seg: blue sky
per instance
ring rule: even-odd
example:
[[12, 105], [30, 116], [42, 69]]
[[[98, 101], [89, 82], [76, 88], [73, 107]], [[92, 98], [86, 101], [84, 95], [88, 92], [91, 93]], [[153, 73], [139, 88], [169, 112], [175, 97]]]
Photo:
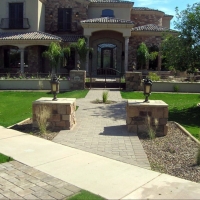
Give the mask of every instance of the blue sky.
[[157, 9], [162, 11], [166, 13], [167, 14], [174, 15], [174, 17], [171, 21], [171, 26], [172, 30], [174, 26], [173, 24], [173, 20], [176, 20], [175, 13], [175, 7], [178, 7], [179, 9], [179, 11], [185, 10], [186, 9], [188, 4], [191, 5], [193, 5], [195, 3], [200, 2], [200, 1], [194, 0], [130, 0], [134, 2], [134, 6], [137, 7], [147, 7]]

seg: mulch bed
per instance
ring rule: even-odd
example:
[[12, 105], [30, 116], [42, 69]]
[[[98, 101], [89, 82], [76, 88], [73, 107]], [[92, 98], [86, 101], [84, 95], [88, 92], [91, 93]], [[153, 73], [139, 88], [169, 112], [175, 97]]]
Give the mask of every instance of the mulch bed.
[[[152, 170], [159, 172], [164, 173], [181, 178], [200, 183], [200, 166], [196, 165], [196, 157], [199, 145], [189, 137], [182, 131], [172, 122], [168, 122], [169, 127], [168, 134], [163, 137], [158, 137], [152, 140], [139, 136], [141, 142], [150, 162]], [[51, 140], [59, 133], [48, 129], [48, 134], [43, 134], [41, 135], [38, 129], [32, 129], [32, 120], [30, 119], [18, 125], [13, 126], [12, 129], [31, 134], [45, 139]]]
[[32, 119], [28, 119], [26, 120], [21, 123], [15, 125], [10, 128], [18, 131], [30, 134], [36, 136], [49, 140], [53, 140], [53, 139], [59, 132], [60, 131], [55, 131], [51, 129], [47, 128], [47, 133], [45, 134], [41, 134], [39, 129], [37, 128], [33, 128], [32, 125]]

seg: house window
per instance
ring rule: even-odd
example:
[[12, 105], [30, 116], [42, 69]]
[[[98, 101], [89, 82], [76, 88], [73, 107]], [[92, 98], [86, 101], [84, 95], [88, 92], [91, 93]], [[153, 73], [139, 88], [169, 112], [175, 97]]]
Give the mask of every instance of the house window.
[[102, 10], [102, 17], [114, 17], [114, 11], [110, 9], [106, 9]]
[[23, 3], [9, 3], [9, 28], [14, 29], [19, 29], [23, 28]]
[[72, 14], [72, 9], [70, 8], [58, 8], [58, 31], [69, 31], [71, 30]]

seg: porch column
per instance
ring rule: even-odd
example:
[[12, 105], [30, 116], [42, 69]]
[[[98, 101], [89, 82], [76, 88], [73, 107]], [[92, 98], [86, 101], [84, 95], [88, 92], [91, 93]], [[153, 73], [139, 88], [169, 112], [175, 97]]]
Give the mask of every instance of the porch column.
[[21, 73], [24, 73], [24, 48], [20, 48], [19, 51], [20, 49], [20, 69]]
[[125, 54], [124, 67], [125, 72], [128, 71], [128, 47], [129, 41], [129, 37], [125, 37]]
[[[86, 67], [86, 73], [90, 72], [89, 71], [89, 53], [88, 51], [86, 58], [86, 64], [85, 69]], [[87, 48], [89, 48], [89, 42], [90, 36], [85, 36], [87, 40]]]
[[158, 56], [158, 69], [156, 70], [161, 71], [161, 66], [162, 62], [161, 53], [159, 51]]

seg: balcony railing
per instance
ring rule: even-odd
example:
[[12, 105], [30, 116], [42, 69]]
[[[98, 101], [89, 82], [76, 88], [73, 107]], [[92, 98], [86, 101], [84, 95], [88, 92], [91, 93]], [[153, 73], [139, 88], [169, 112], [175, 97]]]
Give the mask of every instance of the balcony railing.
[[16, 19], [8, 18], [2, 18], [1, 21], [0, 28], [3, 29], [29, 29], [30, 27], [29, 21], [28, 18], [14, 18]]

